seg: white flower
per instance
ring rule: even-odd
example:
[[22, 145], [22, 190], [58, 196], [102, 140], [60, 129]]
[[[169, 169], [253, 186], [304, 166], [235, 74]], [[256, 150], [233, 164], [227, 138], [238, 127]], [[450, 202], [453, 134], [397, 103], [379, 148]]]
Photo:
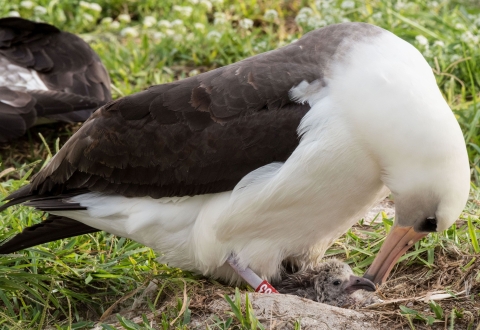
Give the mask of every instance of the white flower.
[[457, 61], [463, 58], [460, 55], [456, 54], [452, 55], [450, 58], [450, 62], [452, 63]]
[[20, 3], [20, 6], [26, 9], [32, 9], [34, 7], [34, 3], [32, 1], [28, 1], [29, 0], [25, 1], [21, 1]]
[[350, 0], [346, 0], [342, 2], [341, 7], [343, 9], [351, 9], [355, 8], [355, 2]]
[[199, 74], [201, 72], [197, 69], [194, 69], [190, 71], [188, 75], [191, 77]]
[[199, 0], [189, 0], [189, 2], [193, 5], [197, 5], [199, 2]]
[[222, 36], [222, 34], [220, 32], [213, 30], [206, 35], [206, 37], [208, 40], [212, 40], [219, 41]]
[[262, 41], [260, 42], [259, 42], [255, 45], [253, 46], [253, 50], [258, 53], [261, 52], [265, 51], [267, 47], [267, 45], [266, 41]]
[[195, 39], [195, 35], [192, 33], [188, 33], [186, 36], [185, 40], [190, 41], [196, 40]]
[[295, 18], [295, 22], [300, 25], [307, 24], [310, 17], [314, 16], [314, 12], [311, 8], [307, 7], [302, 7]]
[[175, 19], [175, 20], [171, 22], [171, 26], [175, 28], [175, 27], [179, 27], [184, 26], [184, 22], [183, 21], [179, 19]]
[[305, 15], [301, 14], [298, 14], [295, 18], [295, 22], [299, 25], [307, 24], [309, 17]]
[[307, 26], [311, 28], [315, 29], [323, 27], [327, 25], [327, 21], [323, 20], [316, 16], [314, 16], [307, 19]]
[[39, 15], [43, 15], [47, 13], [47, 9], [45, 7], [41, 6], [35, 6], [34, 8], [34, 12]]
[[113, 22], [113, 18], [109, 17], [105, 17], [101, 20], [101, 24], [104, 25], [108, 26], [109, 25]]
[[160, 20], [157, 25], [158, 27], [167, 29], [172, 27], [171, 21], [170, 23], [168, 20]]
[[427, 58], [429, 58], [433, 57], [433, 55], [430, 49], [426, 48], [423, 52], [423, 56]]
[[247, 30], [251, 28], [252, 28], [254, 23], [253, 20], [246, 18], [239, 20], [239, 24], [240, 28]]
[[377, 20], [381, 20], [382, 18], [382, 12], [377, 12], [373, 14], [372, 17], [373, 19]]
[[147, 28], [151, 27], [156, 24], [156, 18], [152, 16], [146, 16], [143, 21], [143, 26], [147, 27]]
[[116, 18], [122, 23], [130, 23], [131, 21], [130, 15], [126, 14], [121, 14]]
[[206, 10], [210, 12], [211, 11], [213, 6], [212, 4], [213, 3], [208, 0], [201, 0], [200, 2], [200, 6], [203, 6]]
[[429, 43], [427, 38], [422, 35], [417, 35], [416, 38], [415, 38], [418, 43], [422, 46], [428, 47]]
[[312, 16], [314, 15], [314, 11], [309, 7], [304, 7], [300, 9], [298, 13], [300, 15]]
[[20, 17], [20, 16], [19, 12], [15, 11], [11, 11], [6, 15], [9, 17]]
[[138, 36], [138, 32], [135, 28], [131, 27], [125, 27], [125, 28], [121, 30], [120, 35], [126, 37], [136, 37]]
[[228, 22], [227, 18], [225, 14], [221, 12], [215, 12], [214, 15], [214, 25], [223, 25], [227, 23]]
[[90, 3], [90, 9], [96, 12], [100, 13], [102, 11], [102, 7], [97, 3]]
[[436, 1], [432, 1], [430, 2], [431, 1], [427, 2], [428, 6], [431, 8], [437, 8], [439, 5], [440, 4]]
[[314, 2], [317, 9], [321, 10], [322, 9], [329, 9], [331, 7], [333, 0], [318, 0]]
[[264, 15], [264, 19], [267, 21], [273, 21], [277, 19], [278, 19], [278, 12], [276, 10], [272, 9], [269, 9], [265, 11]]
[[205, 25], [201, 23], [197, 22], [198, 23], [194, 23], [194, 28], [201, 31], [205, 30]]
[[478, 44], [479, 42], [480, 37], [478, 35], [474, 35], [471, 31], [466, 31], [460, 37], [462, 41], [468, 44]]
[[81, 8], [94, 11], [99, 13], [102, 11], [102, 7], [99, 4], [95, 3], [91, 3], [83, 1], [80, 1], [79, 4]]
[[179, 13], [183, 16], [188, 17], [190, 17], [193, 11], [193, 8], [189, 6], [182, 6], [174, 5], [173, 8], [173, 10]]
[[165, 34], [163, 32], [159, 32], [157, 31], [152, 34], [152, 38], [157, 41], [161, 40], [165, 38]]
[[116, 21], [112, 21], [114, 22], [111, 22], [110, 27], [111, 29], [116, 30], [120, 28], [120, 22]]
[[443, 48], [445, 45], [443, 41], [437, 40], [433, 43], [434, 48], [435, 47]]
[[457, 29], [465, 30], [465, 25], [461, 23], [457, 23], [455, 26], [456, 30]]
[[83, 17], [85, 21], [90, 22], [94, 22], [95, 20], [95, 19], [92, 15], [87, 13], [83, 13]]
[[176, 33], [175, 31], [171, 29], [167, 29], [165, 32], [166, 36], [171, 37], [175, 35]]
[[90, 9], [90, 5], [89, 3], [84, 1], [80, 1], [79, 4], [80, 7], [84, 9]]
[[402, 1], [397, 1], [394, 7], [395, 9], [395, 10], [399, 11], [406, 8], [407, 6], [405, 5], [407, 4]]
[[336, 20], [335, 16], [327, 15], [329, 16], [325, 16], [325, 19], [327, 23], [327, 25], [338, 23], [337, 18]]

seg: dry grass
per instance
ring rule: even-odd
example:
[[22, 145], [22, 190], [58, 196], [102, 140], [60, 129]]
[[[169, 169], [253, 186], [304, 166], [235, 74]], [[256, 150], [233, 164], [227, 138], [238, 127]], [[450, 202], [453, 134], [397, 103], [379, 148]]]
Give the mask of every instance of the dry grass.
[[[479, 328], [480, 301], [474, 299], [480, 292], [480, 281], [478, 271], [480, 267], [480, 255], [465, 255], [453, 246], [445, 250], [436, 251], [436, 265], [430, 269], [422, 265], [410, 265], [406, 262], [399, 263], [388, 281], [380, 287], [375, 294], [384, 301], [365, 307], [354, 307], [356, 311], [373, 313], [379, 329], [449, 329], [475, 329]], [[138, 293], [136, 299], [137, 305], [140, 299], [142, 303], [132, 310], [130, 303], [128, 308], [121, 308], [119, 304], [103, 322], [114, 324], [122, 330], [121, 324], [116, 321], [115, 313], [119, 313], [124, 317], [138, 323], [144, 323], [143, 313], [153, 326], [159, 326], [162, 322], [163, 315], [179, 316], [179, 306], [184, 304], [186, 296], [188, 303], [188, 308], [191, 319], [202, 320], [211, 325], [220, 320], [225, 322], [227, 318], [223, 315], [212, 315], [211, 305], [213, 301], [223, 300], [225, 295], [234, 295], [234, 289], [206, 279], [200, 279], [189, 283], [179, 281], [174, 284], [168, 280], [157, 281], [158, 286], [162, 288], [145, 295]], [[421, 311], [418, 316], [402, 312], [400, 305], [416, 311]], [[437, 311], [442, 311], [443, 318], [439, 319], [431, 309], [432, 300], [437, 306]], [[152, 312], [147, 305], [146, 300], [156, 301], [156, 311]], [[427, 325], [425, 320], [430, 316], [435, 319], [433, 325]], [[232, 325], [238, 324], [233, 321]]]
[[[429, 305], [433, 298], [443, 312], [444, 320], [436, 319], [434, 325], [430, 326], [417, 319], [414, 325], [416, 329], [449, 329], [452, 322], [452, 315], [455, 315], [454, 329], [474, 329], [480, 324], [478, 318], [480, 310], [480, 301], [474, 298], [480, 293], [480, 284], [478, 271], [480, 264], [479, 255], [465, 255], [453, 247], [447, 251], [441, 250], [436, 253], [436, 265], [430, 269], [422, 265], [407, 265], [403, 263], [398, 266], [387, 283], [381, 286], [377, 293], [385, 302], [377, 304], [365, 308], [365, 310], [371, 311], [378, 315], [378, 320], [385, 328], [394, 329], [401, 329], [410, 327], [409, 317], [414, 318], [412, 314], [401, 314], [400, 305], [418, 311], [423, 311], [422, 317], [432, 316], [436, 317]], [[451, 294], [450, 298], [445, 297]]]

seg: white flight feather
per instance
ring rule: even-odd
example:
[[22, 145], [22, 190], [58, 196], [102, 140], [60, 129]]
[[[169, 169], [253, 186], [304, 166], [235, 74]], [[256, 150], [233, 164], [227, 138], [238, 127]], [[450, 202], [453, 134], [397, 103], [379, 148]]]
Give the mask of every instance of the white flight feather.
[[[6, 86], [10, 88], [20, 87], [29, 90], [48, 90], [48, 89], [35, 70], [25, 68], [14, 64], [4, 57], [0, 57], [0, 86]], [[10, 103], [3, 101], [1, 101], [8, 104]]]

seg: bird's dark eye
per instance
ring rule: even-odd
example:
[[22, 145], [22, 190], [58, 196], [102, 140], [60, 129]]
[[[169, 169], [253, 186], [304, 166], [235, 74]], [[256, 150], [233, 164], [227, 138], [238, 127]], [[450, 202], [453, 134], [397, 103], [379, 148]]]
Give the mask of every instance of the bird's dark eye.
[[337, 286], [341, 284], [341, 281], [339, 280], [335, 280], [333, 283], [333, 285]]
[[436, 217], [427, 217], [420, 225], [418, 229], [422, 232], [436, 232], [437, 228], [437, 221]]

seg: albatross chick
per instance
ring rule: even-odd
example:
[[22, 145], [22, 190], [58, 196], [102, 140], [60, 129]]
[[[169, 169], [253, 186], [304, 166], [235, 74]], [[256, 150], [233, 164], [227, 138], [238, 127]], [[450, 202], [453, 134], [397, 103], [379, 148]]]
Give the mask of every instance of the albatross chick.
[[275, 286], [279, 293], [295, 295], [322, 303], [341, 307], [349, 305], [367, 305], [375, 302], [375, 297], [371, 292], [376, 290], [375, 284], [364, 278], [358, 277], [354, 275], [352, 269], [345, 263], [336, 259], [330, 259], [312, 268], [308, 268], [286, 276], [280, 283]]

